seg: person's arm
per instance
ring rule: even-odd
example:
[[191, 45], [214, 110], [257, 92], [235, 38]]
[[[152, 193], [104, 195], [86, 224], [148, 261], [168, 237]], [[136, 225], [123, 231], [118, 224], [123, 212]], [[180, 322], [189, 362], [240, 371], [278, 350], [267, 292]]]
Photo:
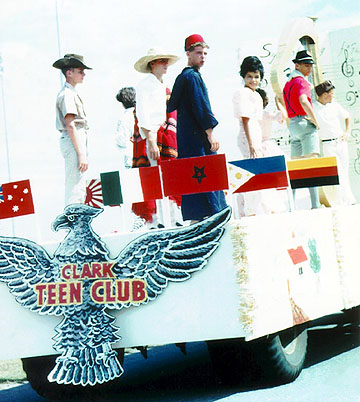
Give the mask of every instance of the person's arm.
[[160, 159], [160, 154], [159, 149], [157, 145], [157, 133], [154, 132], [143, 127], [141, 127], [142, 132], [144, 133], [147, 141], [147, 149], [148, 155], [151, 159], [156, 160]]
[[302, 107], [306, 113], [307, 115], [308, 120], [312, 122], [315, 125], [317, 129], [319, 129], [319, 125], [317, 121], [311, 104], [308, 99], [306, 94], [301, 94], [299, 98], [299, 101]]
[[207, 135], [208, 140], [211, 146], [210, 151], [214, 152], [218, 151], [220, 146], [219, 142], [213, 133], [213, 129], [211, 128], [210, 128], [206, 130], [205, 131]]
[[68, 134], [71, 140], [77, 155], [78, 161], [78, 170], [83, 173], [84, 172], [88, 169], [88, 163], [87, 158], [86, 151], [81, 149], [80, 148], [77, 136], [77, 132], [74, 120], [75, 116], [72, 114], [67, 114], [65, 117], [65, 126]]
[[345, 119], [345, 131], [340, 138], [341, 139], [345, 141], [347, 141], [349, 139], [350, 135], [350, 118], [348, 117], [346, 118]]
[[252, 143], [252, 140], [249, 127], [249, 122], [250, 118], [246, 117], [241, 117], [243, 126], [244, 128], [245, 135], [248, 143], [249, 148], [250, 158], [256, 158], [257, 156], [256, 150], [255, 149]]
[[275, 102], [277, 109], [281, 112], [282, 120], [283, 121], [285, 121], [288, 117], [286, 109], [282, 103], [278, 96], [275, 96]]

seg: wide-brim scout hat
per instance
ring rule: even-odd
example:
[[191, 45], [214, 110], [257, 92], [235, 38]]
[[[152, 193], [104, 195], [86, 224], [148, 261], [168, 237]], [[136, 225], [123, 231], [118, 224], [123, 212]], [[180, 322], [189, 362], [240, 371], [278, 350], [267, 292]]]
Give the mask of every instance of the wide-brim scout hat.
[[315, 64], [314, 63], [314, 61], [311, 55], [306, 50], [302, 50], [298, 52], [297, 53], [295, 59], [291, 60], [295, 63]]
[[65, 54], [64, 57], [59, 59], [53, 63], [53, 67], [58, 68], [56, 69], [61, 69], [69, 67], [70, 68], [75, 68], [92, 69], [84, 64], [83, 57], [83, 56], [75, 54]]
[[168, 65], [172, 65], [173, 64], [180, 59], [179, 58], [179, 57], [164, 50], [160, 48], [151, 48], [150, 50], [149, 48], [147, 55], [144, 56], [139, 59], [134, 65], [135, 70], [142, 73], [150, 73], [151, 71], [149, 64], [152, 61], [160, 59], [168, 59]]

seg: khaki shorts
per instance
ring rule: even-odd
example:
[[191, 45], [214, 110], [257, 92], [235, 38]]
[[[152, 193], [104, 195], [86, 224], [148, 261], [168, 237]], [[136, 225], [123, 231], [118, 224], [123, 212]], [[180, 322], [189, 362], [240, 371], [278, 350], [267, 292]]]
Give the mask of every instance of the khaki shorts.
[[290, 137], [290, 141], [291, 157], [297, 157], [315, 153], [320, 154], [320, 144], [318, 131], [316, 128], [316, 126], [303, 116], [297, 116], [290, 119], [289, 125]]

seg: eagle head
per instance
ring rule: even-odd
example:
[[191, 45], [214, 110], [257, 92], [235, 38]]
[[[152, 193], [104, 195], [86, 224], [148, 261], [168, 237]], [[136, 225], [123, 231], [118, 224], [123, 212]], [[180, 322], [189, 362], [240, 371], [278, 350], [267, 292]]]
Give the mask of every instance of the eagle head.
[[56, 218], [52, 225], [52, 230], [57, 231], [60, 229], [72, 229], [77, 226], [84, 224], [88, 226], [94, 217], [100, 214], [104, 210], [101, 208], [95, 208], [88, 205], [82, 204], [72, 204], [65, 207], [63, 213]]

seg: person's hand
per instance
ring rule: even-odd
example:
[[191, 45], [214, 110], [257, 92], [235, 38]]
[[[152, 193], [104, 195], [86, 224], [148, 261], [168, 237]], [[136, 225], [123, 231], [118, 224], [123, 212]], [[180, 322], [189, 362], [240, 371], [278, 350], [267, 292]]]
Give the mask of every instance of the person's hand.
[[159, 149], [157, 145], [157, 141], [154, 139], [148, 139], [147, 143], [147, 147], [148, 157], [154, 160], [158, 160], [160, 158], [160, 154]]
[[212, 131], [207, 133], [208, 140], [210, 144], [211, 148], [210, 149], [211, 152], [215, 152], [219, 150], [220, 145], [218, 140], [217, 139], [214, 135]]
[[314, 120], [311, 118], [307, 116], [305, 116], [305, 120], [306, 119], [312, 123], [316, 128], [318, 131], [320, 128], [316, 120]]
[[252, 144], [249, 144], [249, 148], [250, 158], [257, 158], [258, 156], [256, 149], [254, 148]]
[[87, 157], [83, 154], [79, 154], [78, 157], [78, 170], [82, 173], [84, 173], [88, 168], [88, 164]]

